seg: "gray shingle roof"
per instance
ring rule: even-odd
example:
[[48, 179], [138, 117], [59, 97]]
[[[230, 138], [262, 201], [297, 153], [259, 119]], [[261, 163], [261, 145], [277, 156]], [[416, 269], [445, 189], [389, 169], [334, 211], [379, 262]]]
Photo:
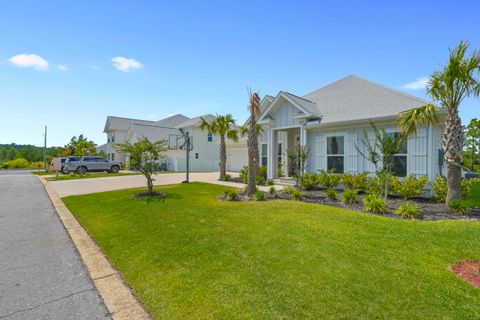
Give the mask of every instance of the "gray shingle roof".
[[322, 123], [330, 123], [396, 116], [401, 112], [409, 109], [422, 106], [428, 103], [427, 101], [393, 89], [366, 80], [353, 75], [351, 75], [301, 97], [314, 103], [317, 111], [322, 117]]
[[309, 113], [313, 115], [317, 115], [319, 116], [322, 114], [320, 114], [315, 102], [313, 102], [304, 98], [294, 95], [288, 92], [281, 92], [284, 94], [294, 101], [294, 102], [302, 107]]
[[156, 122], [156, 125], [164, 126], [168, 127], [172, 127], [172, 128], [190, 119], [190, 118], [185, 116], [181, 114], [177, 114], [163, 119]]
[[202, 116], [205, 120], [209, 121], [214, 118], [215, 118], [215, 116], [211, 114], [207, 114], [193, 118], [190, 119], [179, 124], [180, 125], [175, 126], [175, 128], [179, 128], [194, 127], [199, 126], [201, 122], [201, 120]]
[[[106, 122], [104, 132], [108, 130], [128, 130], [130, 124], [137, 124], [154, 125], [157, 123], [154, 121], [135, 119], [112, 116], [108, 116]], [[107, 127], [108, 124], [108, 129]]]
[[168, 140], [170, 134], [180, 135], [179, 130], [172, 128], [165, 127], [161, 127], [156, 125], [131, 124], [130, 129], [137, 138], [138, 139], [145, 137], [149, 139], [150, 141], [155, 142], [164, 139]]

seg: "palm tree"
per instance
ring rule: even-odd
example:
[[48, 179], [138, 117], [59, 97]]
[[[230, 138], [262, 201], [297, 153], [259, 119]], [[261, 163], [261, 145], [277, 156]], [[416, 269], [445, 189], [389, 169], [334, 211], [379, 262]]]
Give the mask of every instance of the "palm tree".
[[[444, 156], [447, 172], [448, 190], [446, 200], [447, 206], [452, 200], [461, 199], [461, 183], [462, 153], [464, 138], [459, 111], [460, 104], [465, 98], [471, 96], [476, 97], [480, 96], [480, 53], [477, 49], [467, 57], [468, 43], [462, 41], [454, 50], [450, 50], [450, 55], [448, 63], [443, 69], [433, 72], [427, 85], [427, 92], [433, 100], [439, 102], [441, 108], [446, 114], [443, 138]], [[417, 125], [438, 125], [440, 121], [439, 110], [432, 103], [419, 108], [408, 110], [400, 114], [400, 126], [403, 133], [407, 135], [415, 135]]]
[[225, 180], [226, 174], [226, 164], [227, 160], [226, 147], [226, 142], [225, 138], [235, 141], [239, 140], [238, 139], [238, 132], [235, 128], [235, 121], [231, 114], [223, 115], [217, 115], [209, 121], [201, 117], [201, 123], [199, 127], [202, 130], [207, 130], [213, 134], [220, 136], [220, 180]]
[[258, 93], [249, 91], [249, 104], [248, 109], [250, 114], [249, 118], [247, 122], [248, 128], [247, 144], [248, 148], [248, 172], [247, 195], [252, 197], [256, 190], [256, 186], [255, 179], [258, 172], [259, 164], [259, 157], [258, 138], [257, 125], [256, 120], [260, 113], [260, 97]]

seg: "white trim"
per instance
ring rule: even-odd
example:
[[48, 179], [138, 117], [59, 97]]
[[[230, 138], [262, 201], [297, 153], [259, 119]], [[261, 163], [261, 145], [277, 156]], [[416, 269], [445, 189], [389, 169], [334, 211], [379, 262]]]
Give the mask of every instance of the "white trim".
[[313, 116], [312, 114], [300, 105], [290, 98], [282, 91], [280, 91], [275, 98], [270, 104], [258, 118], [258, 122], [263, 121], [265, 116], [269, 114], [274, 105], [278, 102], [281, 96], [282, 97], [287, 101], [289, 102], [295, 107], [307, 115]]

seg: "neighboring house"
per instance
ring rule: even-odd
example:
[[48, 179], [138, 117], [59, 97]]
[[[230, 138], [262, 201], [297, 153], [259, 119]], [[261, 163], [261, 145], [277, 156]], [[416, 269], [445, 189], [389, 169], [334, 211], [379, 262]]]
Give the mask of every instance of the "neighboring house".
[[96, 149], [96, 153], [99, 154], [102, 152], [105, 152], [107, 155], [107, 144], [102, 144], [104, 145], [97, 146]]
[[[307, 163], [307, 172], [317, 172], [321, 170], [333, 170], [337, 173], [359, 173], [367, 171], [374, 175], [375, 171], [373, 164], [363, 158], [357, 150], [356, 145], [363, 153], [365, 148], [362, 141], [366, 129], [371, 142], [375, 140], [369, 121], [374, 121], [376, 126], [385, 128], [389, 134], [400, 134], [397, 125], [400, 112], [424, 105], [429, 102], [407, 94], [354, 76], [349, 76], [301, 97], [281, 90], [275, 97], [269, 96], [264, 97], [261, 103], [262, 112], [258, 119], [263, 128], [263, 133], [259, 140], [260, 156], [260, 164], [268, 166], [268, 178], [273, 179], [278, 178], [278, 162], [283, 163], [283, 171], [286, 176], [290, 175], [285, 150], [294, 148], [298, 143], [309, 149], [310, 153]], [[405, 147], [395, 157], [395, 172], [400, 176], [412, 174], [434, 178], [441, 170], [439, 158], [442, 147], [442, 127], [419, 127], [417, 137], [410, 137]]]
[[[201, 122], [201, 117], [205, 118], [208, 122], [215, 116], [208, 114], [194, 118], [190, 118], [179, 114], [158, 121], [150, 121], [115, 117], [109, 116], [106, 121], [104, 133], [107, 133], [107, 153], [110, 160], [115, 160], [127, 164], [129, 161], [128, 155], [118, 152], [115, 148], [116, 143], [128, 142], [133, 144], [143, 137], [147, 137], [151, 141], [167, 140], [168, 144], [168, 148], [165, 159], [162, 159], [161, 163], [167, 171], [186, 171], [186, 150], [181, 146], [184, 145], [183, 133], [188, 133], [191, 138], [192, 149], [190, 152], [190, 170], [195, 171], [210, 172], [219, 170], [219, 137], [198, 128]], [[227, 150], [238, 153], [237, 149], [241, 149], [241, 144], [234, 143], [229, 140], [229, 146]], [[239, 171], [246, 163], [246, 161], [240, 165], [230, 165], [231, 171]], [[247, 150], [245, 145], [243, 151], [244, 156], [242, 158], [246, 159]]]

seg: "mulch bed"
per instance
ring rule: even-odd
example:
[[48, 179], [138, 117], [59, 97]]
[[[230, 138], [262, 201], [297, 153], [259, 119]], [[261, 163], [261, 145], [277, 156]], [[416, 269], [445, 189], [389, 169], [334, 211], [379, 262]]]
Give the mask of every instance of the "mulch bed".
[[478, 261], [465, 261], [455, 264], [452, 268], [453, 272], [454, 272], [459, 276], [474, 286], [478, 288], [480, 288], [480, 262]]
[[[357, 203], [351, 204], [344, 204], [341, 200], [342, 196], [342, 192], [338, 190], [337, 197], [335, 201], [327, 197], [322, 189], [303, 191], [304, 197], [303, 202], [320, 204], [358, 211], [363, 213], [399, 219], [412, 219], [394, 214], [396, 208], [405, 202], [404, 198], [392, 196], [388, 197], [388, 212], [383, 214], [377, 213], [373, 213], [364, 211], [363, 200], [364, 194], [357, 194]], [[422, 216], [417, 220], [432, 221], [445, 219], [452, 220], [480, 220], [480, 209], [475, 208], [471, 210], [468, 215], [460, 215], [456, 214], [442, 203], [437, 202], [431, 199], [423, 198], [413, 198], [409, 200], [416, 203], [420, 206]], [[276, 196], [266, 193], [266, 200], [276, 200], [280, 199], [287, 200], [293, 200], [289, 193], [278, 191]], [[250, 198], [240, 192], [238, 201], [250, 201], [255, 200]], [[223, 201], [228, 201], [224, 195], [217, 197]]]

